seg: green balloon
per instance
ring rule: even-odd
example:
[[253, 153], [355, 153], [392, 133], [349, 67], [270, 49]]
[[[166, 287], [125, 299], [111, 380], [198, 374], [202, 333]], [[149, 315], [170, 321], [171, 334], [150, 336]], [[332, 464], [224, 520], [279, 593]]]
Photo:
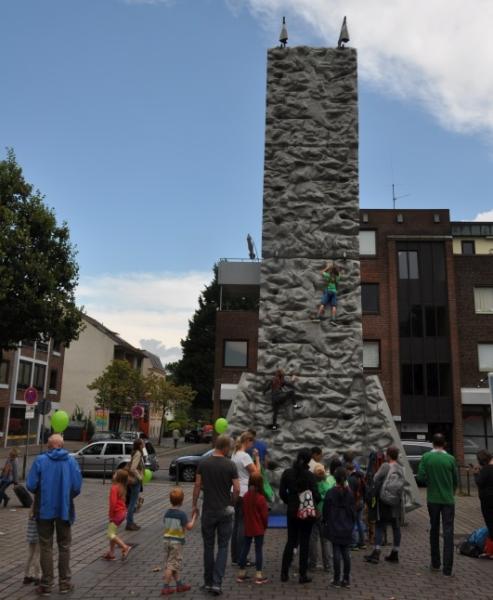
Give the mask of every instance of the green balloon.
[[228, 421], [224, 418], [220, 417], [222, 418], [218, 418], [215, 422], [215, 431], [219, 434], [221, 434], [225, 433], [228, 427]]
[[143, 479], [143, 483], [145, 484], [149, 483], [152, 479], [153, 475], [152, 471], [149, 469], [145, 469]]
[[67, 427], [69, 423], [69, 416], [65, 411], [61, 410], [57, 410], [51, 417], [51, 426], [55, 433], [59, 433], [63, 432]]

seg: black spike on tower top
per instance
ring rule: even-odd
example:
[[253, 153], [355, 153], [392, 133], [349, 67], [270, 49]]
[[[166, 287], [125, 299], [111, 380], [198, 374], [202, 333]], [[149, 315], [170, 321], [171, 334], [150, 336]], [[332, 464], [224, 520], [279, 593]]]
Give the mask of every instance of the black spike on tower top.
[[349, 42], [350, 40], [347, 24], [346, 16], [344, 16], [344, 17], [339, 37], [338, 44], [338, 48], [343, 48], [345, 44]]
[[279, 39], [281, 46], [279, 47], [284, 48], [285, 48], [288, 40], [288, 33], [287, 31], [285, 17], [283, 17], [282, 24], [282, 26], [280, 34]]

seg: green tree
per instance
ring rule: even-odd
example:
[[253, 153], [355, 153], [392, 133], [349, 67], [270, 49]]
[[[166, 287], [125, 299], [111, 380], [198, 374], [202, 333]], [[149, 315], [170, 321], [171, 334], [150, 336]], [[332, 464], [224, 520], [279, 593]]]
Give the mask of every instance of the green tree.
[[113, 360], [106, 368], [103, 373], [87, 386], [91, 390], [96, 390], [96, 395], [95, 399], [97, 407], [108, 409], [114, 413], [120, 415], [131, 410], [132, 406], [143, 399], [145, 392], [145, 380], [141, 373], [135, 369], [125, 360]]
[[152, 373], [145, 379], [146, 395], [156, 410], [159, 410], [161, 414], [161, 424], [159, 438], [159, 445], [161, 442], [161, 438], [163, 434], [166, 422], [166, 411], [171, 408], [175, 414], [175, 420], [186, 423], [188, 420], [188, 414], [191, 403], [195, 396], [195, 393], [189, 385], [178, 385], [171, 381], [158, 376]]
[[81, 310], [76, 306], [74, 293], [78, 282], [78, 266], [75, 260], [75, 250], [71, 244], [67, 223], [58, 225], [53, 211], [45, 206], [42, 195], [26, 182], [12, 150], [8, 150], [6, 160], [0, 161], [0, 350], [15, 347], [21, 339], [34, 340], [53, 338], [59, 342], [68, 343], [77, 338], [81, 327]]
[[202, 291], [198, 301], [200, 305], [189, 322], [188, 336], [180, 342], [183, 352], [181, 360], [166, 365], [166, 371], [177, 385], [189, 385], [196, 393], [193, 402], [193, 408], [200, 409], [212, 409], [212, 396], [214, 381], [214, 366], [216, 313], [219, 305], [219, 287], [217, 279], [217, 267], [215, 264], [213, 281]]

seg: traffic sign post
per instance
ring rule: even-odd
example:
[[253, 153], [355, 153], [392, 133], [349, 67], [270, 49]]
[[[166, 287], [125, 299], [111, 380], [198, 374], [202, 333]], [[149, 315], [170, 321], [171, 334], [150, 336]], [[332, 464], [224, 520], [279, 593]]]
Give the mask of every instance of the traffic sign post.
[[38, 396], [38, 392], [36, 388], [33, 387], [29, 387], [25, 390], [24, 395], [24, 400], [28, 405], [32, 405], [37, 403]]
[[140, 405], [135, 405], [132, 407], [131, 414], [132, 418], [136, 420], [141, 419], [144, 415], [144, 407]]

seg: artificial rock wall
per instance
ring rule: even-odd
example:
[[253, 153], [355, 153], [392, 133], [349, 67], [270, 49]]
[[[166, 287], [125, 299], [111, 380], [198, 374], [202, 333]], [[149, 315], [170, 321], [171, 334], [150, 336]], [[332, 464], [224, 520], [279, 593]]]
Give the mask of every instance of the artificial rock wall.
[[[252, 426], [269, 443], [271, 458], [280, 466], [273, 475], [275, 484], [283, 469], [290, 465], [299, 449], [316, 445], [324, 448], [326, 457], [337, 451], [352, 449], [362, 454], [397, 443], [399, 438], [377, 378], [367, 379], [363, 376], [359, 248], [357, 57], [355, 49], [339, 49], [296, 47], [271, 49], [268, 54], [266, 133], [265, 144], [262, 264], [261, 269], [258, 364], [257, 374], [244, 374], [227, 418], [237, 432]], [[302, 409], [280, 408], [279, 429], [273, 432], [268, 428], [272, 418], [269, 393], [264, 391], [278, 366], [297, 375], [296, 394]], [[334, 260], [341, 271], [336, 324], [328, 319], [312, 322], [323, 288], [322, 270], [328, 259]], [[414, 500], [417, 491], [413, 479], [409, 476], [409, 499]]]

